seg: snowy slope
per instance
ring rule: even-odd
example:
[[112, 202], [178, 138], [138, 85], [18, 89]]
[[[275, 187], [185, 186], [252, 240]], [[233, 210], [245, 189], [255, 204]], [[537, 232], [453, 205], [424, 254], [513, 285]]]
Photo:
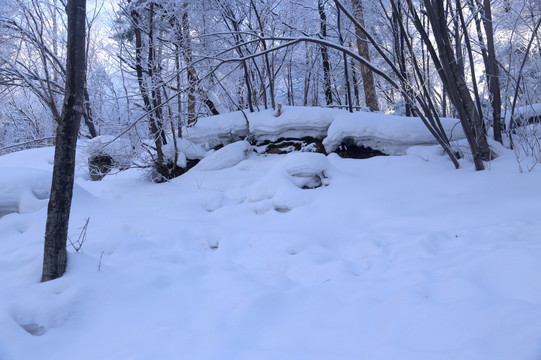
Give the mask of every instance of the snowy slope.
[[[46, 208], [38, 205], [29, 211], [13, 212], [0, 218], [0, 360], [41, 359], [191, 359], [323, 359], [492, 359], [537, 359], [541, 357], [541, 192], [539, 171], [519, 173], [512, 152], [503, 151], [485, 172], [474, 172], [472, 164], [462, 160], [463, 168], [457, 171], [437, 147], [414, 147], [406, 155], [355, 160], [310, 153], [264, 156], [248, 153], [246, 143], [238, 143], [213, 153], [185, 175], [164, 184], [148, 183], [142, 170], [134, 169], [107, 176], [100, 182], [89, 181], [82, 157], [75, 176], [78, 186], [71, 221], [70, 238], [76, 239], [86, 218], [90, 217], [86, 240], [79, 253], [70, 248], [68, 272], [61, 279], [39, 284]], [[0, 157], [1, 184], [5, 190], [9, 184], [20, 194], [50, 180], [52, 148], [20, 152]], [[25, 170], [11, 171], [15, 165]]]

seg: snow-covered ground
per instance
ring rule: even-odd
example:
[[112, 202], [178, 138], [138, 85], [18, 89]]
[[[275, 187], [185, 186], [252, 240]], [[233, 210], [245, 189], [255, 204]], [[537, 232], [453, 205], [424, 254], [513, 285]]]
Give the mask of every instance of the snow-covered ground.
[[43, 359], [127, 359], [252, 360], [301, 359], [320, 360], [397, 359], [541, 359], [541, 172], [520, 173], [513, 152], [499, 149], [500, 155], [484, 172], [475, 172], [471, 163], [463, 159], [458, 171], [436, 146], [410, 148], [406, 155], [354, 160], [312, 153], [261, 156], [250, 152], [248, 143], [240, 141], [211, 154], [185, 175], [164, 184], [149, 183], [140, 168], [117, 172], [98, 182], [90, 182], [83, 155], [77, 169], [70, 237], [75, 242], [86, 219], [90, 218], [85, 242], [78, 253], [70, 246], [68, 271], [61, 279], [41, 284], [40, 280], [47, 193], [52, 169], [53, 149], [48, 147], [0, 156], [0, 360]]

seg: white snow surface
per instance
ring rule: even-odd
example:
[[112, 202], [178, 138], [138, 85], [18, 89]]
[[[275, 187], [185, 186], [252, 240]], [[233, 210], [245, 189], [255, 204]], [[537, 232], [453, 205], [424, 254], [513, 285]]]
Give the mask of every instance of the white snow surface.
[[390, 359], [462, 359], [541, 359], [541, 174], [537, 169], [520, 174], [512, 151], [502, 150], [486, 171], [474, 172], [472, 163], [462, 158], [458, 171], [436, 146], [411, 147], [405, 155], [356, 160], [311, 153], [263, 156], [247, 152], [248, 146], [242, 141], [208, 155], [208, 169], [196, 167], [168, 183], [156, 184], [146, 181], [143, 169], [131, 169], [106, 176], [101, 182], [90, 182], [84, 157], [79, 157], [69, 235], [73, 241], [78, 238], [86, 218], [90, 218], [85, 241], [79, 253], [70, 246], [68, 268], [63, 278], [40, 284], [46, 209], [44, 197], [51, 176], [53, 148], [24, 151], [0, 157], [0, 198], [29, 204], [28, 211], [12, 211], [0, 218], [0, 359], [114, 360], [177, 359], [296, 359], [325, 360]]

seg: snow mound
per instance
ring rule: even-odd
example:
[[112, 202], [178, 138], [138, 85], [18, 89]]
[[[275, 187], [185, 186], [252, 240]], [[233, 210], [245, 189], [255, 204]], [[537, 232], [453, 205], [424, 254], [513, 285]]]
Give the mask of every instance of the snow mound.
[[250, 128], [250, 134], [255, 138], [257, 142], [268, 141], [275, 141], [281, 138], [295, 138], [312, 137], [321, 139], [326, 136], [327, 130], [336, 117], [336, 110], [326, 108], [306, 107], [304, 108], [283, 106], [280, 117], [274, 117], [275, 112], [271, 110], [267, 110], [252, 114], [249, 118]]
[[195, 126], [184, 129], [184, 138], [208, 148], [213, 148], [221, 145], [225, 145], [245, 138], [250, 135], [254, 138], [256, 142], [275, 141], [280, 138], [295, 138], [312, 137], [321, 139], [326, 136], [327, 130], [338, 114], [345, 113], [333, 109], [312, 107], [292, 107], [284, 106], [280, 116], [275, 117], [275, 111], [270, 109], [252, 113], [246, 112], [235, 112], [199, 119]]
[[[409, 147], [416, 145], [437, 145], [436, 141], [424, 124], [420, 118], [414, 117], [392, 116], [375, 113], [355, 113], [351, 114], [345, 114], [337, 119], [330, 125], [327, 136], [322, 143], [328, 153], [335, 151], [342, 143], [346, 139], [350, 139], [354, 141], [356, 145], [368, 147], [381, 151], [389, 155], [404, 155]], [[441, 118], [442, 124], [450, 139], [456, 140], [464, 137], [459, 121], [455, 119]]]
[[11, 213], [28, 213], [36, 211], [47, 206], [51, 184], [51, 176], [50, 172], [32, 169], [14, 168], [3, 168], [4, 175], [0, 178], [0, 218]]
[[184, 153], [187, 159], [195, 159], [199, 160], [204, 158], [208, 153], [203, 147], [190, 141], [185, 139], [179, 138], [177, 142], [178, 151]]
[[300, 152], [287, 154], [273, 166], [267, 174], [257, 181], [249, 188], [247, 196], [247, 201], [254, 204], [253, 210], [257, 213], [264, 213], [271, 209], [283, 213], [288, 212], [296, 207], [309, 204], [311, 197], [305, 190], [318, 188], [329, 185], [333, 168], [329, 161], [323, 154], [311, 153], [304, 153]]
[[[32, 169], [3, 167], [2, 170], [3, 175], [0, 179], [0, 218], [12, 213], [16, 213], [23, 214], [35, 212], [47, 206], [51, 187], [51, 172], [42, 170]], [[92, 196], [83, 189], [76, 185], [74, 187], [74, 193], [85, 194]]]
[[532, 104], [528, 106], [520, 107], [515, 109], [513, 117], [514, 117], [514, 124], [511, 124], [511, 113], [507, 114], [506, 119], [506, 124], [508, 128], [516, 126], [526, 125], [533, 122], [529, 119], [541, 118], [541, 103], [538, 104]]
[[195, 167], [199, 170], [207, 171], [216, 170], [220, 170], [232, 167], [244, 160], [252, 153], [252, 146], [246, 141], [239, 141], [225, 146], [217, 151], [202, 159]]
[[54, 160], [54, 147], [45, 147], [41, 148], [38, 148], [19, 151], [0, 156], [0, 167], [23, 167], [42, 170], [52, 171]]
[[188, 127], [183, 129], [183, 138], [187, 139], [194, 143], [199, 144], [208, 149], [227, 144], [243, 139], [248, 135], [248, 128], [246, 120], [242, 112], [238, 111], [204, 118], [200, 118], [194, 126]]
[[[176, 165], [182, 168], [187, 168], [187, 160], [199, 160], [204, 158], [208, 153], [203, 147], [188, 140], [181, 138], [177, 138], [177, 152], [178, 157]], [[163, 146], [164, 157], [172, 163], [175, 156], [175, 145], [172, 141]]]

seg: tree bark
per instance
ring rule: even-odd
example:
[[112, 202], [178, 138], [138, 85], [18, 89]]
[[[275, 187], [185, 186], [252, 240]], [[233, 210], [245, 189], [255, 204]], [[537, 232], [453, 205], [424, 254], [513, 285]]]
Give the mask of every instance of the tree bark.
[[[368, 67], [361, 63], [361, 76], [363, 80], [363, 85], [365, 96], [365, 104], [369, 107], [371, 111], [377, 111], [379, 110], [374, 79], [372, 71]], [[369, 61], [370, 61], [370, 57], [366, 35], [359, 27], [355, 27], [358, 51], [359, 55]], [[364, 27], [364, 18], [362, 0], [352, 0], [353, 14], [358, 22]]]
[[[450, 40], [443, 4], [441, 1], [423, 0], [428, 18], [434, 34], [434, 38], [439, 56], [439, 74], [450, 99], [458, 113], [460, 120], [471, 150], [476, 170], [484, 170], [484, 166], [483, 161], [487, 161], [491, 159], [490, 149], [486, 137], [486, 129], [482, 118], [476, 108], [465, 80], [462, 69], [458, 65], [456, 55], [453, 51], [453, 47]], [[423, 41], [430, 47], [430, 40], [424, 30], [420, 28], [420, 23], [416, 17], [415, 22], [417, 27], [423, 37]], [[433, 60], [436, 60], [435, 49], [431, 48]], [[413, 11], [413, 5], [411, 0], [407, 0], [411, 11]]]
[[[407, 70], [407, 65], [405, 52], [406, 52], [405, 40], [408, 35], [403, 32], [402, 29], [407, 28], [407, 24], [403, 25], [406, 20], [403, 15], [401, 0], [391, 0], [392, 7], [391, 11], [391, 15], [388, 19], [390, 23], [393, 37], [393, 49], [398, 67], [402, 76], [408, 84], [406, 88], [410, 89], [410, 76]], [[403, 95], [405, 107], [405, 114], [407, 117], [414, 116], [413, 109], [414, 109], [414, 105], [411, 100], [413, 97], [410, 90], [408, 90], [408, 95]]]
[[495, 141], [503, 142], [502, 135], [501, 108], [501, 98], [499, 76], [498, 71], [498, 67], [495, 50], [492, 17], [490, 0], [483, 0], [484, 8], [484, 17], [483, 17], [487, 43], [487, 50], [488, 54], [486, 68], [489, 91], [491, 95], [491, 102], [493, 113], [493, 133]]
[[41, 282], [57, 279], [65, 273], [67, 262], [67, 255], [66, 246], [74, 181], [75, 158], [77, 138], [83, 109], [84, 95], [84, 85], [86, 76], [85, 41], [86, 0], [68, 0], [66, 9], [68, 18], [67, 63], [66, 86], [61, 119], [57, 131], [52, 183], [48, 209], [45, 234], [43, 268]]
[[[328, 50], [326, 46], [320, 46], [321, 51], [324, 80], [324, 88], [326, 103], [326, 105], [331, 105], [333, 102], [332, 90], [331, 85], [331, 72], [329, 59]], [[318, 10], [320, 17], [320, 37], [324, 40], [326, 40], [327, 34], [326, 22], [327, 20], [323, 2], [320, 0], [318, 2]]]
[[[276, 108], [275, 92], [275, 88], [274, 84], [275, 80], [274, 77], [274, 73], [271, 67], [271, 62], [270, 62], [268, 53], [265, 53], [264, 58], [266, 68], [266, 72], [268, 77], [269, 92], [270, 96], [272, 109]], [[264, 38], [264, 29], [263, 22], [255, 4], [256, 3], [252, 0], [250, 2], [256, 16], [257, 21], [260, 31], [260, 36]], [[261, 44], [264, 52], [267, 50], [267, 44], [265, 40], [261, 40]], [[266, 101], [265, 104], [266, 107]]]
[[90, 103], [90, 99], [87, 87], [86, 81], [85, 80], [84, 95], [84, 107], [83, 118], [86, 125], [89, 131], [90, 137], [94, 138], [98, 136], [93, 119], [92, 107], [91, 107]]
[[[343, 52], [344, 72], [346, 92], [346, 100], [348, 107], [349, 112], [353, 112], [352, 98], [351, 91], [351, 86], [349, 76], [349, 72], [348, 65], [347, 56], [345, 52]], [[341, 29], [341, 12], [338, 8], [337, 20], [339, 39], [340, 46], [344, 46], [344, 42]]]
[[187, 83], [188, 81], [187, 98], [188, 102], [187, 107], [188, 114], [187, 125], [192, 126], [197, 122], [196, 103], [196, 73], [192, 63], [192, 51], [190, 29], [190, 24], [188, 10], [188, 3], [186, 2], [181, 6], [183, 7], [182, 18], [182, 36], [183, 40], [182, 45], [184, 58], [187, 68]]
[[[148, 87], [149, 82], [147, 76], [151, 76], [152, 70], [149, 70], [149, 64], [144, 62], [143, 55], [143, 31], [141, 28], [141, 17], [138, 11], [133, 9], [130, 14], [134, 25], [135, 45], [135, 66], [138, 83], [145, 110], [149, 118], [149, 131], [151, 136], [154, 141], [156, 152], [156, 157], [155, 162], [157, 172], [165, 178], [167, 178], [169, 172], [165, 163], [162, 147], [163, 146], [161, 133], [162, 131], [161, 126], [158, 126], [160, 119], [156, 119], [158, 115], [153, 107], [153, 102], [151, 98], [151, 91]], [[152, 54], [153, 49], [149, 47], [149, 54]], [[148, 61], [152, 64], [152, 55]], [[150, 14], [151, 19], [154, 14]]]

